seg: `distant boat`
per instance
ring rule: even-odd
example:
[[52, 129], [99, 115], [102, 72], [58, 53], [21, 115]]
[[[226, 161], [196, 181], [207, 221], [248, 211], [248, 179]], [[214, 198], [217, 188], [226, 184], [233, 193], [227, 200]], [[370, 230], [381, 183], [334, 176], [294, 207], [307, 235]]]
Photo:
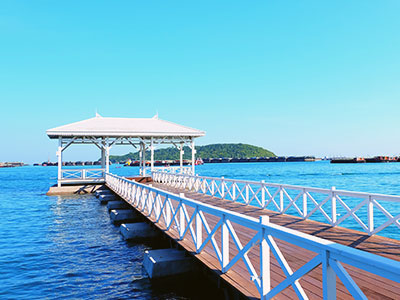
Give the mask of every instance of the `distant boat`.
[[201, 158], [197, 158], [195, 162], [195, 165], [203, 165], [204, 163], [204, 162]]

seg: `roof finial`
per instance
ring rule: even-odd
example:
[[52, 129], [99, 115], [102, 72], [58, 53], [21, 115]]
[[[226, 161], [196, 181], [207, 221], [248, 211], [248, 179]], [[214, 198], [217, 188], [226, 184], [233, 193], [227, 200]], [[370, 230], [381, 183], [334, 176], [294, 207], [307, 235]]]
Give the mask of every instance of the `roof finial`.
[[95, 113], [95, 117], [98, 118], [102, 117], [98, 112], [96, 107]]
[[159, 119], [158, 111], [156, 111], [156, 113], [153, 117], [153, 119]]

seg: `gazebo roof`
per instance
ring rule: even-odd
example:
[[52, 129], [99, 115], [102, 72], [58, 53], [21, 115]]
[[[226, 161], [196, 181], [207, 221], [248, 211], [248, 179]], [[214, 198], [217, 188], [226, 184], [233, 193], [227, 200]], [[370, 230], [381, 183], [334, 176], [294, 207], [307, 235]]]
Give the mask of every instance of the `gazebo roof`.
[[152, 118], [122, 118], [102, 117], [98, 115], [96, 117], [73, 123], [61, 126], [47, 130], [46, 132], [49, 138], [53, 139], [61, 137], [194, 137], [200, 137], [205, 135], [205, 132], [160, 119], [157, 116]]

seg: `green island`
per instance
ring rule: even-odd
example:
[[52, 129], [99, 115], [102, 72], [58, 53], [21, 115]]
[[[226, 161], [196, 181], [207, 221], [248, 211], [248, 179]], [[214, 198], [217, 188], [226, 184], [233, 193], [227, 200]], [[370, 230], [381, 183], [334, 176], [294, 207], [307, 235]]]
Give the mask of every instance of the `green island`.
[[[202, 146], [196, 146], [196, 157], [205, 159], [212, 158], [240, 158], [263, 157], [277, 157], [274, 153], [264, 148], [252, 145], [239, 143], [230, 143], [226, 144], [213, 144]], [[154, 151], [155, 160], [179, 160], [179, 151], [174, 147], [167, 147], [169, 148], [158, 149]], [[130, 159], [135, 160], [139, 160], [139, 152], [131, 153], [123, 155], [111, 155], [109, 160], [113, 163], [124, 162]], [[191, 151], [189, 147], [184, 147], [184, 159], [191, 159]], [[146, 151], [146, 158], [150, 158], [150, 151]]]

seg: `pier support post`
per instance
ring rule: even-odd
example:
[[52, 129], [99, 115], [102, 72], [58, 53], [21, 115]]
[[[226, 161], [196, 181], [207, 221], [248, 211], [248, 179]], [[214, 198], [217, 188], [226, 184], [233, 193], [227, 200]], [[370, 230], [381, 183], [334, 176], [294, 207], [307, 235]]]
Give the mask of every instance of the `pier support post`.
[[117, 200], [111, 200], [113, 201], [108, 201], [107, 205], [107, 209], [110, 211], [114, 209], [128, 209], [129, 207], [129, 206], [125, 201]]
[[131, 209], [112, 209], [110, 213], [110, 217], [112, 221], [112, 222], [118, 224], [118, 223], [131, 222], [139, 221], [140, 217], [137, 212], [136, 212]]
[[121, 224], [120, 229], [120, 231], [125, 240], [139, 239], [150, 238], [157, 236], [157, 233], [149, 224], [142, 222], [138, 223], [127, 223]]
[[150, 250], [145, 252], [144, 260], [143, 265], [150, 278], [157, 278], [187, 273], [194, 270], [194, 264], [192, 258], [185, 255], [186, 252], [175, 249], [161, 249], [157, 250]]

